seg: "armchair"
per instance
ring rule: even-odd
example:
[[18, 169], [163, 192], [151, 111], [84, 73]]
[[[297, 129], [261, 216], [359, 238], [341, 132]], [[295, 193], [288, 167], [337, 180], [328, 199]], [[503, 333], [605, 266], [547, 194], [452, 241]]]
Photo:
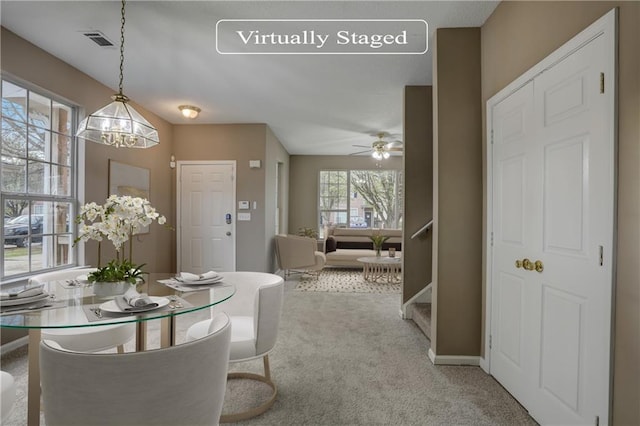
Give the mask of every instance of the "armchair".
[[[124, 353], [124, 344], [135, 337], [135, 324], [131, 323], [109, 325], [73, 328], [61, 328], [43, 329], [41, 335], [41, 339], [54, 341], [64, 348], [68, 350], [80, 352], [97, 352], [106, 350], [115, 347], [119, 353]], [[45, 283], [49, 281], [72, 279], [82, 274], [86, 274], [95, 271], [95, 268], [85, 268], [81, 269], [69, 269], [40, 274], [30, 278], [29, 283]]]
[[[253, 408], [243, 411], [224, 414], [220, 418], [221, 423], [239, 422], [259, 415], [265, 412], [274, 404], [278, 393], [276, 384], [272, 381], [269, 360], [269, 354], [275, 346], [278, 334], [280, 318], [283, 304], [284, 284], [282, 277], [272, 274], [253, 272], [241, 272], [236, 274], [237, 278], [235, 295], [228, 301], [211, 309], [214, 313], [222, 311], [229, 315], [232, 324], [229, 363], [231, 364], [263, 358], [264, 375], [247, 372], [239, 372], [235, 371], [228, 374], [228, 379], [241, 379], [252, 380], [264, 383], [270, 387], [272, 391], [268, 399]], [[210, 327], [212, 320], [204, 320], [191, 325], [187, 331], [186, 338], [187, 342], [201, 338]]]
[[326, 262], [326, 257], [324, 253], [317, 250], [317, 241], [311, 238], [292, 235], [287, 235], [281, 234], [275, 236], [276, 250], [276, 254], [279, 268], [285, 272], [285, 280], [292, 272], [315, 273], [318, 277]]
[[142, 352], [118, 354], [104, 354], [71, 352], [50, 341], [40, 342], [40, 357], [41, 385], [46, 425], [52, 426], [97, 425], [172, 425], [209, 426], [218, 424], [225, 394], [231, 333], [231, 324], [228, 315], [220, 314], [210, 320], [199, 339], [175, 346]]

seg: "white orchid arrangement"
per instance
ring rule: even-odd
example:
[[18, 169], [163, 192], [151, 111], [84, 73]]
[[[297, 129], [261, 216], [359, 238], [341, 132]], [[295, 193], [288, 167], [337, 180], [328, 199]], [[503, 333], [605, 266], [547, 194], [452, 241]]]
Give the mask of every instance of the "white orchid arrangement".
[[[135, 282], [135, 277], [131, 277], [127, 271], [134, 270], [138, 276], [143, 272], [139, 269], [144, 265], [137, 266], [132, 262], [133, 252], [133, 242], [131, 237], [156, 220], [160, 225], [166, 224], [166, 218], [158, 213], [148, 200], [139, 197], [110, 195], [103, 206], [91, 201], [81, 207], [76, 222], [81, 225], [79, 229], [79, 235], [74, 242], [86, 242], [90, 240], [98, 241], [98, 271], [90, 275], [90, 281], [101, 281], [106, 277], [105, 281], [127, 280]], [[117, 252], [117, 259], [104, 268], [100, 268], [101, 243], [105, 238], [112, 242]], [[129, 240], [129, 258], [125, 258], [125, 244]], [[114, 275], [114, 269], [122, 272]]]

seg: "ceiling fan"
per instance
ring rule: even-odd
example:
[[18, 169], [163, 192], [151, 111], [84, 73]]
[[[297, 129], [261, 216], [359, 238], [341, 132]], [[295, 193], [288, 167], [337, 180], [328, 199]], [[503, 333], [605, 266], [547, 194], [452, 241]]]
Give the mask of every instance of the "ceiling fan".
[[365, 150], [349, 154], [352, 155], [357, 155], [371, 151], [372, 158], [379, 160], [390, 158], [391, 152], [403, 152], [403, 142], [398, 140], [394, 141], [387, 141], [383, 139], [389, 135], [385, 132], [380, 132], [376, 134], [378, 139], [373, 142], [370, 147], [365, 145], [352, 145], [356, 147], [368, 148]]

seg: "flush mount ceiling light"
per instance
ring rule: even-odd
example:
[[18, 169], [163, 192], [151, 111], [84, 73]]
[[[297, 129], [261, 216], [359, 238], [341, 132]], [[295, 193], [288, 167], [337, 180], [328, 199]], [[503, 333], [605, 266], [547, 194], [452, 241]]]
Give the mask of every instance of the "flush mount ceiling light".
[[125, 13], [125, 0], [122, 0], [121, 15], [121, 22], [119, 92], [112, 97], [113, 102], [84, 118], [79, 125], [76, 136], [94, 142], [116, 147], [139, 148], [149, 148], [159, 143], [158, 131], [141, 115], [132, 107], [127, 104], [130, 99], [123, 94], [124, 43]]
[[194, 119], [198, 116], [201, 111], [201, 109], [195, 106], [189, 105], [181, 105], [177, 108], [181, 111], [182, 114], [185, 118]]

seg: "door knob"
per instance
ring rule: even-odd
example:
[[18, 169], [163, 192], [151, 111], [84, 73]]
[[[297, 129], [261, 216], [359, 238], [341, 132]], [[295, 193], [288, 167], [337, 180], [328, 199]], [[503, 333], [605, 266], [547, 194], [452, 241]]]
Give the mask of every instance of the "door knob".
[[515, 261], [515, 264], [516, 268], [523, 268], [526, 270], [531, 271], [535, 270], [540, 273], [543, 272], [544, 268], [543, 262], [537, 259], [534, 263], [527, 258], [524, 259], [520, 260], [519, 259]]
[[533, 263], [527, 258], [526, 258], [522, 260], [516, 260], [515, 263], [516, 268], [523, 268], [526, 270], [530, 271], [534, 269], [535, 267], [534, 263]]
[[226, 234], [227, 236], [231, 236], [231, 232], [227, 231]]
[[531, 271], [535, 268], [534, 263], [533, 263], [527, 258], [526, 258], [522, 260], [522, 265], [525, 270]]

